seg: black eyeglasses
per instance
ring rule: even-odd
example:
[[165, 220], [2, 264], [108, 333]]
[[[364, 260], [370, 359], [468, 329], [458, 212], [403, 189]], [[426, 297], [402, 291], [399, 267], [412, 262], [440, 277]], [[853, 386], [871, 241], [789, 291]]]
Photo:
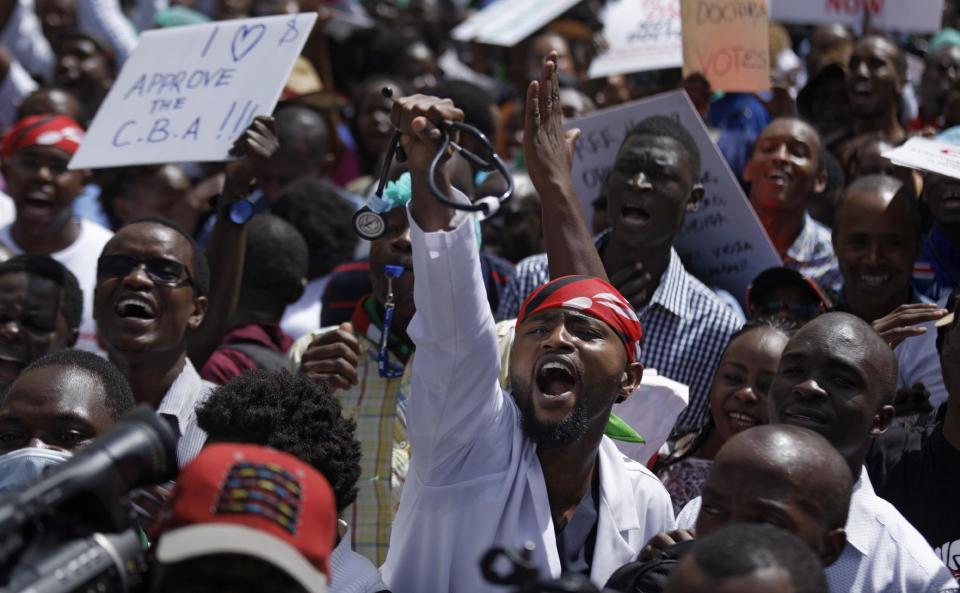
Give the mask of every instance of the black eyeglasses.
[[32, 155], [19, 154], [14, 156], [11, 160], [12, 164], [21, 169], [32, 172], [36, 172], [43, 168], [47, 168], [53, 176], [58, 176], [63, 174], [68, 171], [69, 160], [57, 159], [56, 158], [50, 159], [39, 158]]
[[98, 279], [124, 277], [138, 267], [143, 266], [147, 275], [154, 283], [176, 287], [184, 284], [193, 285], [193, 280], [188, 268], [183, 264], [174, 260], [158, 257], [142, 258], [124, 255], [104, 255], [98, 259]]
[[763, 317], [774, 316], [783, 311], [787, 311], [794, 317], [799, 320], [811, 320], [823, 312], [823, 307], [819, 304], [814, 304], [794, 303], [777, 300], [772, 300], [759, 303], [753, 306], [754, 314]]

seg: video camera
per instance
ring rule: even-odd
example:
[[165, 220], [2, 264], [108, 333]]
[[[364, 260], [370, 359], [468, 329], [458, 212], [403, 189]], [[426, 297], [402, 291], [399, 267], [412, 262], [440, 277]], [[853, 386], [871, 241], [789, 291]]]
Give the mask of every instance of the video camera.
[[541, 579], [538, 568], [532, 559], [535, 546], [529, 541], [520, 551], [496, 547], [487, 551], [482, 558], [480, 564], [482, 575], [487, 582], [498, 585], [513, 587], [514, 593], [618, 593], [607, 589], [600, 590], [586, 576], [578, 574], [565, 574], [556, 579], [551, 578]]
[[52, 469], [36, 482], [0, 497], [0, 593], [27, 591], [39, 593], [65, 593], [95, 591], [101, 593], [126, 592], [138, 584], [145, 570], [145, 547], [128, 498], [131, 489], [165, 482], [177, 475], [176, 446], [177, 438], [170, 425], [148, 406], [142, 404], [125, 415], [118, 423], [71, 459]]

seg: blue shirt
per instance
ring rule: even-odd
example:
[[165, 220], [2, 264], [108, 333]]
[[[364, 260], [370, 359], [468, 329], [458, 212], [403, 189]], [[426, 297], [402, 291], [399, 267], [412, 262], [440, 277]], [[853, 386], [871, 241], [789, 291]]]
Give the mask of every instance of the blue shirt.
[[960, 277], [960, 250], [943, 232], [938, 223], [935, 223], [930, 231], [923, 239], [922, 250], [914, 266], [914, 285], [917, 290], [934, 301], [938, 301], [948, 296], [957, 285]]
[[[701, 426], [709, 415], [708, 396], [716, 367], [731, 335], [740, 328], [741, 322], [731, 310], [709, 289], [686, 271], [676, 251], [671, 249], [670, 263], [648, 304], [636, 311], [644, 331], [640, 360], [645, 368], [656, 369], [661, 375], [690, 387], [690, 403], [677, 420], [678, 426]], [[515, 318], [524, 299], [539, 286], [549, 281], [549, 268], [546, 254], [538, 254], [525, 259], [518, 264], [508, 282], [501, 299], [498, 315], [499, 320]], [[594, 239], [598, 252], [602, 253], [609, 236], [609, 229]]]

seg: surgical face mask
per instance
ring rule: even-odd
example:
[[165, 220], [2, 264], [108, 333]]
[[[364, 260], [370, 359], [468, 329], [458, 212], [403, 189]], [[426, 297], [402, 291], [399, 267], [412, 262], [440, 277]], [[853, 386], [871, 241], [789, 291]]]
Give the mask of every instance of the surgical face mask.
[[43, 474], [47, 468], [60, 464], [72, 457], [70, 453], [48, 449], [29, 447], [15, 450], [0, 456], [0, 493], [15, 489], [26, 484], [33, 482]]

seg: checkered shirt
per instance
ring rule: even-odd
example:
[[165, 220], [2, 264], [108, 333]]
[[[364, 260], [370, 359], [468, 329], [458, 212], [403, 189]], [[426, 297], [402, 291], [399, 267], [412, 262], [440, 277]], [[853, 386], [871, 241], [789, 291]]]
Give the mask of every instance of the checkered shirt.
[[[716, 366], [730, 336], [742, 325], [734, 313], [718, 299], [714, 293], [686, 271], [675, 250], [671, 250], [670, 263], [649, 303], [636, 311], [644, 330], [640, 361], [647, 368], [656, 369], [660, 375], [690, 386], [690, 404], [680, 415], [677, 425], [687, 427], [699, 426], [706, 421], [709, 413], [708, 396]], [[526, 258], [518, 264], [506, 287], [498, 314], [498, 319], [509, 319], [516, 316], [524, 299], [539, 286], [549, 281], [549, 270], [546, 253]], [[609, 230], [594, 239], [600, 253], [608, 240]]]
[[[355, 436], [362, 446], [361, 471], [356, 502], [342, 512], [344, 519], [350, 524], [354, 550], [371, 560], [378, 567], [384, 562], [389, 545], [391, 529], [408, 469], [410, 450], [407, 438], [405, 414], [409, 393], [412, 356], [405, 367], [392, 351], [388, 351], [389, 365], [393, 368], [405, 368], [400, 378], [382, 378], [378, 370], [379, 342], [380, 329], [371, 324], [366, 335], [355, 332], [362, 353], [357, 366], [358, 384], [347, 391], [339, 390], [335, 392], [345, 414], [357, 423]], [[293, 367], [299, 368], [302, 357], [313, 340], [337, 327], [328, 327], [299, 338], [291, 348], [288, 355]]]

